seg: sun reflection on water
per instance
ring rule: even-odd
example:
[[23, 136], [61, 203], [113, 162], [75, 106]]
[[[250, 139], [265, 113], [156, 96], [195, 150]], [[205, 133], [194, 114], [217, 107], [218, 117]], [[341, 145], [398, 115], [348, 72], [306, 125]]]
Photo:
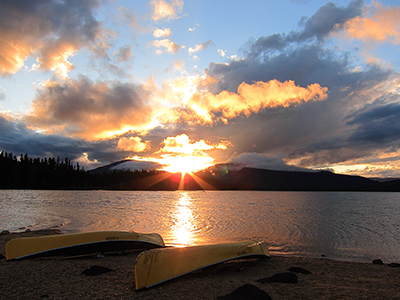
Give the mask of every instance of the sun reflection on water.
[[174, 223], [171, 229], [173, 237], [173, 242], [172, 242], [174, 246], [183, 246], [192, 245], [195, 241], [193, 231], [195, 227], [193, 215], [191, 207], [191, 200], [190, 196], [186, 193], [182, 192], [175, 206]]

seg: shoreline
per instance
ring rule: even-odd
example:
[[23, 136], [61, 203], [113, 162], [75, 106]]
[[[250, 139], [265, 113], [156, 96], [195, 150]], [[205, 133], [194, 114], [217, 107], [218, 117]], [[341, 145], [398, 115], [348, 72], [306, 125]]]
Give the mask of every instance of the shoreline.
[[[123, 255], [107, 255], [102, 258], [87, 257], [67, 259], [53, 258], [12, 261], [0, 260], [0, 281], [2, 285], [0, 292], [0, 299], [70, 299], [74, 298], [89, 299], [215, 299], [229, 294], [241, 287], [252, 287], [269, 294], [274, 299], [400, 299], [400, 268], [370, 263], [348, 262], [330, 260], [326, 258], [323, 259], [273, 255], [268, 259], [235, 260], [213, 266], [172, 280], [143, 291], [135, 292], [134, 281], [134, 263], [138, 252], [129, 252]], [[16, 237], [35, 236], [63, 233], [57, 229], [52, 229], [0, 235], [0, 253], [4, 255], [6, 241]], [[256, 280], [268, 278], [276, 274], [289, 272], [296, 275], [297, 283], [284, 283], [280, 282], [264, 283]], [[86, 276], [81, 272], [93, 266], [109, 267], [112, 271], [96, 276]], [[310, 275], [287, 270], [294, 267], [309, 271]]]

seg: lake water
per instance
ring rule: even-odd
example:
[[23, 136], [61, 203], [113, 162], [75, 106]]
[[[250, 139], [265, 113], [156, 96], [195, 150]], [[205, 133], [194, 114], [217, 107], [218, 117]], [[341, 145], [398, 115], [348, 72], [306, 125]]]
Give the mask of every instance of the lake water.
[[42, 191], [20, 190], [0, 190], [0, 230], [18, 231], [57, 228], [67, 233], [100, 230], [131, 230], [139, 232], [157, 232], [162, 236], [167, 245], [194, 245], [250, 239], [266, 240], [272, 254], [312, 257], [324, 257], [336, 260], [370, 262], [378, 257], [385, 262], [400, 262], [400, 193], [320, 192], [275, 192], [253, 191], [177, 191], [173, 192], [115, 191]]

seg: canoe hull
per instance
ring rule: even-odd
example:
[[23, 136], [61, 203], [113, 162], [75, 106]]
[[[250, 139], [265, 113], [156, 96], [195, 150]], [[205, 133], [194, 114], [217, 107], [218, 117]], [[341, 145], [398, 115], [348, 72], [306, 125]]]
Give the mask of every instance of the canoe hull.
[[241, 242], [178, 248], [173, 247], [169, 248], [157, 249], [142, 252], [137, 256], [135, 264], [135, 280], [136, 290], [144, 289], [177, 277], [200, 269], [212, 265], [234, 259], [256, 257], [269, 257], [269, 252], [267, 244], [263, 241], [245, 241]]
[[10, 240], [6, 245], [6, 260], [49, 256], [72, 255], [82, 255], [96, 253], [112, 252], [130, 250], [143, 250], [164, 247], [164, 243], [160, 235], [153, 233], [149, 234], [121, 231], [100, 231], [96, 232], [91, 232], [68, 234], [53, 235], [36, 237], [18, 238]]

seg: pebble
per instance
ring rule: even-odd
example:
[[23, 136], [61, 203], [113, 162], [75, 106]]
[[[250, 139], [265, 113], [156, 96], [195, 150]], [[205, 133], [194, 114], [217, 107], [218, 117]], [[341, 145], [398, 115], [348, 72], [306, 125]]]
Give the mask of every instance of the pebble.
[[400, 263], [391, 263], [387, 266], [395, 268], [399, 268], [400, 267]]
[[383, 261], [380, 259], [376, 259], [372, 261], [373, 264], [380, 265], [384, 265]]

